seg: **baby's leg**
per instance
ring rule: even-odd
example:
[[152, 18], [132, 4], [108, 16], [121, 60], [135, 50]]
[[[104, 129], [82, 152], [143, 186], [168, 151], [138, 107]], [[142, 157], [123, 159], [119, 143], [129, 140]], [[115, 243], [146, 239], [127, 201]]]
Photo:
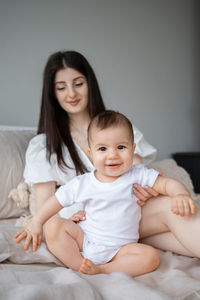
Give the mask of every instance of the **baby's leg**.
[[49, 220], [45, 226], [45, 232], [46, 242], [50, 251], [64, 264], [68, 267], [76, 271], [78, 271], [81, 265], [83, 258], [80, 253], [82, 251], [83, 239], [84, 234], [81, 228], [77, 224], [70, 220], [65, 219], [55, 216]]
[[134, 277], [150, 272], [154, 270], [159, 266], [160, 260], [158, 252], [150, 246], [138, 243], [132, 243], [126, 245], [122, 247], [109, 263], [98, 265], [94, 264], [93, 262], [88, 259], [83, 259], [79, 271], [86, 274], [94, 274], [103, 273], [108, 274], [114, 272], [124, 272], [129, 275]]

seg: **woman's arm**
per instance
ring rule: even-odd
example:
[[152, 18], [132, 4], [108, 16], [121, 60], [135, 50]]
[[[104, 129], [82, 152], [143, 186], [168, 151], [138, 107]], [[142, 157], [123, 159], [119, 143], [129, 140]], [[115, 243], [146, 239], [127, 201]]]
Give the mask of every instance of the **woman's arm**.
[[137, 203], [141, 206], [145, 205], [146, 201], [147, 201], [153, 197], [157, 197], [159, 194], [154, 188], [147, 186], [144, 188], [138, 184], [136, 183], [134, 183], [133, 186], [133, 192], [134, 194], [138, 199]]
[[[137, 203], [141, 206], [143, 206], [146, 202], [148, 200], [153, 197], [156, 197], [160, 194], [153, 189], [154, 188], [149, 187], [145, 189], [143, 187], [136, 183], [134, 183], [133, 186], [133, 192], [138, 199]], [[143, 162], [143, 161], [142, 157], [138, 154], [134, 154], [133, 160], [133, 164], [142, 164]]]
[[51, 181], [51, 182], [38, 183], [34, 185], [35, 193], [35, 208], [36, 212], [38, 211], [48, 198], [49, 198], [55, 194], [56, 188], [56, 182]]
[[34, 222], [36, 222], [42, 225], [54, 215], [62, 209], [63, 207], [59, 202], [56, 197], [55, 194], [45, 201], [45, 202], [37, 212], [33, 218], [34, 220]]

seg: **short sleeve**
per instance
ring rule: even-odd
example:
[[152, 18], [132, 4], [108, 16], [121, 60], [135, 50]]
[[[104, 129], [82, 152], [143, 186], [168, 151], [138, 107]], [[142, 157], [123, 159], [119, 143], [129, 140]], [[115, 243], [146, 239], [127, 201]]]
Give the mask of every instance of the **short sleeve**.
[[74, 180], [75, 178], [68, 182], [67, 184], [60, 187], [58, 189], [55, 194], [56, 197], [59, 203], [64, 207], [66, 207], [72, 205], [74, 202], [74, 192], [73, 194], [74, 189], [74, 185], [76, 185], [76, 180]]
[[75, 213], [80, 210], [83, 210], [83, 205], [81, 202], [77, 202], [78, 199], [79, 201], [80, 189], [80, 181], [79, 183], [80, 176], [77, 176], [71, 180], [67, 183], [58, 188], [55, 194], [56, 197], [58, 201], [63, 207], [64, 208], [59, 211], [59, 215], [64, 218], [68, 218], [72, 216]]
[[131, 172], [135, 182], [142, 186], [143, 187], [148, 186], [153, 187], [154, 184], [156, 180], [159, 175], [159, 172], [156, 170], [152, 168], [151, 169], [146, 167], [144, 164], [133, 165]]
[[141, 156], [144, 164], [148, 164], [156, 159], [157, 150], [145, 140], [143, 134], [138, 130], [136, 126], [133, 125], [134, 131], [134, 138], [136, 146], [135, 153]]
[[24, 177], [26, 182], [29, 183], [36, 183], [41, 182], [56, 181], [56, 183], [58, 179], [55, 173], [55, 166], [53, 166], [53, 162], [50, 163], [47, 159], [46, 154], [46, 137], [43, 133], [39, 135], [35, 136], [29, 143], [26, 153], [25, 158], [25, 162]]

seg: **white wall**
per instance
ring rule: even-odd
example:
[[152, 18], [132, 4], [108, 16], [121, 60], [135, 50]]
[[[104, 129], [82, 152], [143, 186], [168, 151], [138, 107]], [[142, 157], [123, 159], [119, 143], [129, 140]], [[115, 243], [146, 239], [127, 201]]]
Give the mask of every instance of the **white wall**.
[[88, 59], [95, 70], [107, 107], [121, 111], [129, 117], [159, 151], [158, 158], [164, 158], [177, 151], [200, 151], [200, 123], [199, 52], [199, 17], [197, 13], [200, 5], [198, 0], [72, 0], [36, 0], [0, 1], [0, 125], [15, 125], [36, 126], [38, 119], [43, 68], [49, 55], [55, 51], [66, 49], [81, 51]]

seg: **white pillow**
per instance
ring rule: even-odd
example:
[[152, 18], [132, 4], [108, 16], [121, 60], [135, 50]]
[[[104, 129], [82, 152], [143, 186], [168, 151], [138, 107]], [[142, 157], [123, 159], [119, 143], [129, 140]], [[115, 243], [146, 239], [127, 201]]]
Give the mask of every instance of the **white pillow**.
[[30, 139], [35, 135], [35, 131], [25, 130], [7, 130], [3, 129], [5, 130], [0, 130], [0, 169], [1, 173], [0, 180], [0, 219], [15, 217], [19, 217], [24, 213], [26, 213], [26, 210], [18, 207], [14, 201], [10, 199], [8, 199], [8, 195], [12, 188], [16, 188], [19, 183], [23, 179], [23, 175], [25, 156], [25, 152], [28, 145]]

